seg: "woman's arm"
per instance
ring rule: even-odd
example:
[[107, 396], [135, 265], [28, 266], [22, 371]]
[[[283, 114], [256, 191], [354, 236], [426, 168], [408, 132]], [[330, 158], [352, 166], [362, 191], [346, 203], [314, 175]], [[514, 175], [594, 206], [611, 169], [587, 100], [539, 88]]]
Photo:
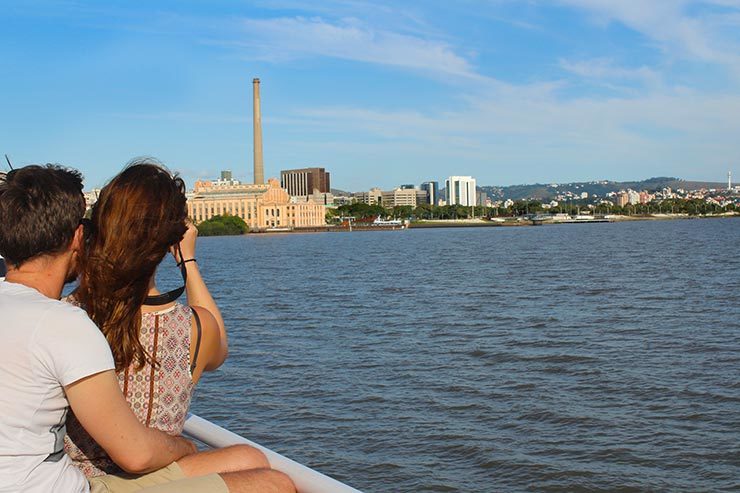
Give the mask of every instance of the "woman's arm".
[[130, 473], [144, 473], [161, 468], [186, 455], [197, 452], [192, 442], [180, 437], [171, 436], [161, 431], [144, 426], [136, 417], [122, 394], [116, 377], [112, 369], [84, 378], [64, 387], [70, 406], [78, 420], [89, 434], [109, 455], [121, 468]]
[[205, 352], [199, 354], [199, 359], [204, 358], [204, 369], [209, 371], [218, 368], [224, 361], [228, 354], [228, 340], [222, 316], [199, 271], [197, 262], [192, 261], [186, 262], [190, 259], [195, 259], [196, 242], [198, 230], [192, 222], [188, 222], [188, 228], [180, 244], [183, 259], [178, 259], [179, 255], [174, 255], [177, 261], [186, 261], [185, 265], [187, 270], [186, 292], [188, 304], [195, 307], [200, 307], [211, 315], [205, 314], [198, 310], [201, 319], [204, 342], [206, 338], [214, 337], [213, 332], [217, 333], [217, 343], [211, 351], [206, 345]]

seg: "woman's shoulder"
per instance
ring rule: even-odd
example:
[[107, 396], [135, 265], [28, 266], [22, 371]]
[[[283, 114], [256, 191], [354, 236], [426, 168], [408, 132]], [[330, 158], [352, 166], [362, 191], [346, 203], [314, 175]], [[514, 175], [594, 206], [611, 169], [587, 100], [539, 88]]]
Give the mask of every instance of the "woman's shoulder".
[[161, 308], [156, 308], [148, 305], [147, 309], [142, 309], [142, 315], [151, 317], [158, 316], [168, 316], [170, 317], [189, 316], [191, 311], [190, 307], [181, 303], [176, 301], [169, 305]]

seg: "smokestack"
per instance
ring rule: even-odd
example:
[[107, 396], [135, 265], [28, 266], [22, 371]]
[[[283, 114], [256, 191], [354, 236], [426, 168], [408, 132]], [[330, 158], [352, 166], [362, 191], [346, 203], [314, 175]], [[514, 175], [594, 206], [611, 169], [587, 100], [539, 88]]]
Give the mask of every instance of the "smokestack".
[[254, 171], [254, 184], [264, 184], [264, 167], [263, 162], [262, 139], [261, 117], [260, 100], [260, 91], [259, 93], [260, 82], [259, 78], [253, 78], [253, 127]]

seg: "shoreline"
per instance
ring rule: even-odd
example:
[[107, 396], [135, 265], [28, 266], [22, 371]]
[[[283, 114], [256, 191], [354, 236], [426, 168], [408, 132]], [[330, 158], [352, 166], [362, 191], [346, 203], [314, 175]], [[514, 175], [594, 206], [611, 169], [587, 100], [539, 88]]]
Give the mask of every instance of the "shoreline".
[[571, 224], [620, 223], [618, 222], [650, 221], [683, 220], [735, 218], [740, 217], [740, 214], [717, 215], [708, 215], [666, 214], [643, 216], [614, 216], [600, 220], [566, 221], [557, 221], [549, 220], [539, 221], [535, 224], [531, 219], [506, 218], [504, 221], [476, 220], [423, 220], [410, 223], [410, 228], [444, 228], [467, 227], [517, 227], [540, 226]]
[[[385, 231], [400, 231], [404, 229], [464, 228], [469, 227], [479, 228], [494, 227], [528, 227], [551, 226], [566, 224], [596, 224], [641, 221], [658, 221], [708, 219], [740, 218], [740, 213], [720, 215], [699, 215], [695, 216], [683, 214], [665, 214], [645, 216], [617, 216], [611, 217], [606, 220], [560, 221], [553, 221], [549, 220], [536, 223], [529, 219], [508, 218], [502, 221], [495, 221], [480, 219], [446, 220], [424, 220], [412, 222], [406, 228], [382, 226], [353, 226], [351, 232], [348, 228], [335, 225], [330, 225], [318, 227], [272, 230], [249, 231], [243, 235], [263, 235], [307, 233], [339, 233]], [[242, 235], [214, 235], [202, 237], [231, 236], [244, 236]]]

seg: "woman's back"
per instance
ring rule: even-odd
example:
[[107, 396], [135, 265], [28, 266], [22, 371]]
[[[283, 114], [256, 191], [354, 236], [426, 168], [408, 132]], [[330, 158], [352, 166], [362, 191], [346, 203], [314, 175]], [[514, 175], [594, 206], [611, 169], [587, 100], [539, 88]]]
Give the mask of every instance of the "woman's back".
[[[193, 312], [190, 307], [177, 303], [173, 306], [159, 311], [142, 313], [140, 341], [147, 352], [155, 358], [155, 366], [147, 362], [138, 371], [134, 362], [118, 374], [119, 383], [126, 399], [139, 420], [147, 426], [156, 428], [173, 435], [179, 435], [182, 431], [190, 404], [194, 385], [191, 373], [191, 337]], [[74, 417], [67, 420], [67, 436], [65, 440], [65, 450], [78, 467], [89, 477], [110, 473], [122, 472], [102, 449], [89, 436]]]

